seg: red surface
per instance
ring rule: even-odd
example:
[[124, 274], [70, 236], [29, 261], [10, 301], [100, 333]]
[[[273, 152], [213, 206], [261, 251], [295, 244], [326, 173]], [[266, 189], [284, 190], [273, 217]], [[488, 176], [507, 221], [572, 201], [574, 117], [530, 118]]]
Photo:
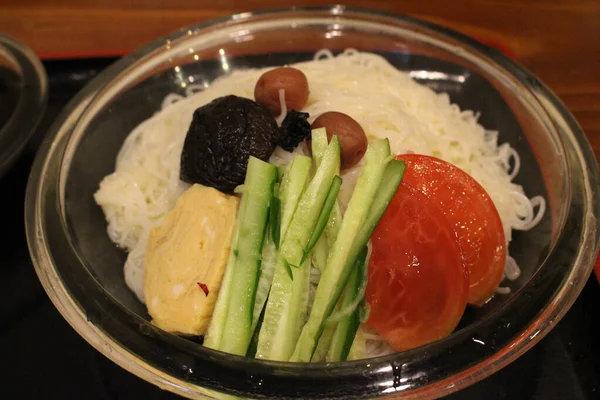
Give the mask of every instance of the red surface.
[[442, 338], [450, 334], [458, 323], [466, 306], [469, 283], [468, 271], [462, 260], [460, 248], [451, 224], [445, 217], [439, 205], [403, 181], [372, 235], [372, 252], [369, 264], [366, 299], [370, 306], [368, 325], [376, 331], [397, 351], [415, 348]]
[[459, 168], [438, 158], [416, 154], [404, 154], [395, 157], [406, 162], [406, 170], [403, 177], [403, 182], [415, 188], [435, 203], [440, 205], [441, 209], [456, 235], [466, 267], [469, 271], [469, 303], [480, 306], [493, 296], [502, 278], [506, 261], [506, 243], [501, 219], [491, 199], [485, 190], [475, 179]]

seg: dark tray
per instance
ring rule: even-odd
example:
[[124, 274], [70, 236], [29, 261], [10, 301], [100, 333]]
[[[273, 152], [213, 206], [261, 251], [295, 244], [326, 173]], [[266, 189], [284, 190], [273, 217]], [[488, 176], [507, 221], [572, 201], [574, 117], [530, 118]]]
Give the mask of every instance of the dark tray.
[[[101, 70], [115, 59], [94, 59], [87, 60], [49, 61], [45, 63], [50, 82], [49, 103], [40, 127], [22, 157], [0, 182], [0, 204], [5, 216], [0, 261], [0, 340], [3, 350], [0, 360], [0, 368], [3, 372], [3, 381], [19, 391], [19, 399], [57, 398], [72, 399], [175, 399], [179, 397], [163, 391], [126, 372], [99, 353], [78, 336], [56, 310], [41, 287], [30, 260], [25, 239], [23, 219], [23, 207], [26, 182], [35, 151], [48, 127], [71, 97]], [[600, 304], [600, 286], [593, 275], [578, 300], [560, 323], [536, 346], [515, 362], [487, 379], [449, 397], [456, 399], [600, 399], [600, 318], [595, 318]]]

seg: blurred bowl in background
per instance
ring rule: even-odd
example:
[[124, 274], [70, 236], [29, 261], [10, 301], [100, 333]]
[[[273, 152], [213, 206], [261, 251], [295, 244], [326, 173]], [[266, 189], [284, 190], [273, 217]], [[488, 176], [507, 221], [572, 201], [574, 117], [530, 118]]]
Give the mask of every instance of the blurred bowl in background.
[[[37, 157], [28, 186], [26, 205], [27, 236], [33, 261], [44, 288], [62, 315], [87, 341], [120, 366], [157, 386], [191, 398], [210, 397], [225, 393], [248, 397], [310, 398], [361, 398], [389, 395], [423, 398], [439, 397], [481, 380], [517, 358], [542, 338], [561, 319], [581, 291], [592, 270], [598, 247], [598, 166], [584, 134], [563, 104], [533, 75], [496, 50], [450, 30], [412, 18], [336, 6], [329, 8], [303, 8], [240, 14], [185, 28], [159, 39], [121, 59], [98, 76], [73, 99], [48, 134]], [[515, 233], [509, 250], [523, 270], [520, 278], [510, 284], [511, 295], [498, 296], [480, 309], [468, 308], [458, 329], [451, 336], [421, 348], [385, 357], [333, 364], [295, 364], [248, 359], [207, 349], [192, 341], [166, 333], [150, 324], [146, 309], [126, 287], [122, 268], [126, 255], [107, 238], [105, 217], [92, 198], [102, 178], [114, 170], [115, 158], [126, 136], [137, 125], [155, 113], [168, 93], [184, 94], [191, 81], [209, 86], [214, 79], [240, 68], [272, 66], [312, 59], [314, 53], [325, 47], [337, 52], [348, 48], [376, 52], [433, 90], [447, 92], [455, 104], [481, 113], [480, 121], [486, 128], [500, 131], [500, 142], [509, 142], [521, 155], [521, 170], [516, 180], [530, 196], [543, 195], [549, 204], [544, 219], [532, 231]]]
[[44, 112], [47, 100], [47, 77], [43, 65], [31, 49], [13, 38], [0, 34], [0, 179], [17, 159], [34, 132]]

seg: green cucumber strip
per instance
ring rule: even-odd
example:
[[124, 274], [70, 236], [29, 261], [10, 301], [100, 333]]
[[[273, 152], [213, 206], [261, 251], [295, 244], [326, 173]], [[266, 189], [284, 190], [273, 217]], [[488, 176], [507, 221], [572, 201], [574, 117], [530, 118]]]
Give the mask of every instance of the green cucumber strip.
[[310, 260], [306, 260], [305, 264], [298, 268], [290, 269], [289, 271], [293, 276], [292, 280], [283, 266], [286, 261], [281, 258], [276, 268], [273, 282], [265, 310], [265, 315], [259, 335], [256, 354], [256, 358], [280, 361], [288, 361], [306, 316], [308, 301], [308, 294], [310, 282]]
[[320, 338], [314, 353], [311, 359], [311, 362], [325, 362], [328, 351], [335, 331], [336, 331], [337, 323], [334, 323], [326, 325]]
[[304, 254], [304, 250], [316, 225], [325, 203], [326, 198], [340, 164], [340, 154], [339, 139], [334, 135], [325, 153], [322, 161], [311, 181], [299, 201], [289, 226], [287, 230], [284, 234], [284, 242], [293, 243], [293, 245], [280, 248], [281, 256], [285, 258], [291, 266], [300, 266]]
[[278, 256], [277, 247], [279, 242], [280, 212], [280, 202], [278, 198], [279, 190], [279, 184], [275, 183], [273, 190], [273, 196], [270, 207], [269, 212], [268, 228], [270, 235], [265, 234], [261, 258], [261, 265], [259, 271], [259, 275], [255, 298], [253, 314], [252, 331], [255, 331], [259, 316], [262, 314], [270, 289]]
[[[328, 351], [334, 334], [337, 327], [337, 322], [333, 322], [331, 323], [327, 323], [324, 327], [323, 332], [319, 339], [311, 360], [311, 362], [325, 362]], [[335, 306], [337, 311], [341, 305], [341, 301]]]
[[314, 248], [312, 254], [313, 264], [319, 271], [323, 272], [326, 265], [328, 252], [329, 250], [327, 242], [327, 238], [325, 236], [321, 235]]
[[244, 185], [244, 207], [238, 216], [240, 221], [236, 247], [237, 255], [234, 262], [231, 266], [232, 274], [229, 290], [228, 308], [222, 331], [222, 336], [218, 350], [234, 354], [245, 355], [247, 351], [252, 336], [253, 314], [256, 295], [263, 243], [265, 235], [271, 200], [273, 196], [273, 186], [275, 182], [277, 171], [276, 167], [254, 157], [250, 157]]
[[322, 209], [310, 238], [304, 252], [303, 260], [313, 249], [320, 237], [328, 222], [330, 214], [337, 201], [337, 197], [342, 181], [340, 177], [336, 175], [330, 187]]
[[312, 161], [309, 157], [298, 155], [291, 162], [287, 168], [287, 172], [284, 176], [279, 190], [279, 194], [281, 214], [280, 219], [281, 223], [280, 228], [280, 239], [284, 236], [287, 230], [307, 182], [311, 167]]
[[275, 245], [277, 249], [280, 242], [280, 226], [281, 228], [280, 222], [281, 202], [279, 198], [274, 196], [271, 203], [270, 209], [269, 222], [271, 238], [272, 241]]
[[359, 319], [362, 323], [362, 318], [360, 318], [364, 313], [364, 298], [366, 291], [366, 286], [368, 278], [367, 268], [364, 268], [365, 263], [369, 263], [362, 258], [369, 257], [368, 246], [365, 246], [364, 250], [366, 255], [365, 257], [362, 252], [360, 253], [356, 261], [361, 263], [360, 267], [362, 275], [359, 275], [358, 285], [356, 288], [355, 294], [352, 301], [344, 302], [340, 309], [334, 313], [331, 314], [326, 320], [326, 324], [337, 322], [350, 315], [356, 312], [357, 316], [359, 316]]
[[259, 314], [256, 325], [253, 330], [253, 334], [245, 357], [249, 357], [254, 358], [256, 353], [258, 340], [259, 331], [260, 331], [264, 317], [264, 307]]
[[379, 188], [378, 188], [364, 223], [357, 236], [356, 241], [357, 245], [366, 245], [372, 234], [395, 194], [401, 182], [406, 166], [403, 160], [391, 160], [387, 165], [383, 174]]
[[325, 128], [319, 128], [311, 131], [311, 148], [312, 156], [316, 166], [318, 167], [320, 164], [328, 145], [328, 140]]
[[[319, 165], [327, 146], [328, 141], [325, 128], [319, 128], [312, 131], [311, 136], [312, 146], [311, 146], [313, 157], [317, 166]], [[326, 234], [329, 247], [332, 248], [334, 243], [342, 221], [342, 213], [339, 205], [336, 201], [333, 209], [330, 214], [326, 227]]]
[[[328, 257], [327, 264], [316, 291], [314, 303], [308, 320], [303, 329], [291, 359], [293, 361], [309, 362], [311, 358], [319, 338], [322, 332], [325, 319], [330, 315], [342, 292], [355, 261], [358, 255], [366, 244], [367, 237], [363, 244], [355, 241], [359, 233], [365, 229], [364, 224], [381, 182], [387, 165], [390, 154], [389, 140], [385, 139], [372, 141], [365, 155], [365, 160], [342, 222], [336, 241]], [[388, 186], [388, 181], [383, 183]]]
[[344, 289], [341, 301], [341, 309], [354, 305], [354, 310], [348, 315], [341, 318], [336, 326], [326, 358], [327, 362], [345, 361], [349, 352], [358, 328], [360, 324], [358, 302], [362, 302], [364, 298], [365, 275], [366, 267], [367, 248], [366, 245], [359, 255], [357, 260]]
[[[280, 251], [281, 260], [277, 263], [269, 297], [267, 302], [264, 321], [259, 336], [259, 342], [257, 348], [257, 358], [287, 361], [292, 354], [306, 316], [310, 281], [310, 260], [306, 260], [302, 264], [303, 251], [310, 237], [319, 216], [329, 189], [339, 168], [340, 162], [339, 138], [333, 137], [314, 176], [306, 189], [302, 194], [287, 230], [283, 233]], [[292, 279], [286, 266], [298, 266], [291, 269]]]
[[265, 239], [262, 250], [261, 259], [260, 273], [257, 286], [254, 304], [252, 326], [251, 330], [254, 332], [258, 323], [258, 319], [262, 312], [266, 303], [271, 286], [275, 268], [278, 258], [278, 252], [274, 243], [268, 235], [265, 235]]
[[357, 360], [367, 358], [366, 345], [366, 340], [364, 336], [363, 329], [359, 326], [354, 339], [347, 358], [348, 361], [353, 360]]
[[[285, 271], [289, 277], [289, 279], [293, 281], [293, 274], [289, 264], [285, 259], [282, 259], [283, 266]], [[293, 266], [296, 268], [299, 268], [295, 266]]]
[[223, 330], [227, 316], [229, 304], [229, 300], [231, 289], [231, 283], [233, 279], [233, 265], [237, 256], [237, 245], [241, 221], [239, 216], [246, 207], [246, 197], [242, 195], [238, 211], [238, 217], [236, 219], [229, 256], [213, 312], [204, 340], [203, 345], [216, 350], [220, 348]]
[[326, 228], [325, 235], [326, 235], [329, 247], [332, 248], [337, 238], [341, 225], [342, 220], [342, 216], [341, 209], [338, 202], [336, 201], [329, 217]]

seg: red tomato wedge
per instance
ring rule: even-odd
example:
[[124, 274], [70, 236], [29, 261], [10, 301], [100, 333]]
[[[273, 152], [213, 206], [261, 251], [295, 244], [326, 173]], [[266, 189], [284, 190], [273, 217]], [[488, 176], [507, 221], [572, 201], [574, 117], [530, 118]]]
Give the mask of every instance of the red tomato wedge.
[[408, 350], [445, 337], [453, 331], [461, 318], [466, 306], [468, 291], [468, 276], [454, 231], [439, 206], [416, 189], [403, 182], [399, 188], [371, 237], [372, 251], [369, 263], [366, 299], [370, 306], [368, 325], [376, 331], [397, 351]]
[[403, 178], [403, 182], [417, 189], [432, 201], [439, 205], [458, 236], [458, 240], [470, 277], [468, 303], [480, 306], [493, 296], [502, 278], [506, 259], [506, 244], [503, 227], [498, 212], [486, 191], [476, 180], [459, 168], [445, 161], [432, 157], [414, 154], [406, 154], [395, 157], [406, 162], [406, 170]]

